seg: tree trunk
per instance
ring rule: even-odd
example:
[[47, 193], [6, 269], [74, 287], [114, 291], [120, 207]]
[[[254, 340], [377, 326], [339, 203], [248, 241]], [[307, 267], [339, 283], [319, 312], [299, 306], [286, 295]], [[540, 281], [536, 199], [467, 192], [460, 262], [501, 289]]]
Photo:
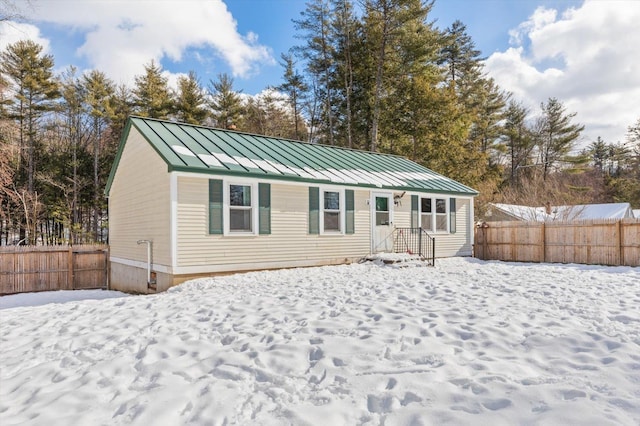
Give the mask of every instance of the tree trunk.
[[387, 40], [387, 33], [389, 26], [388, 19], [389, 11], [386, 2], [383, 6], [382, 15], [383, 25], [380, 46], [377, 63], [375, 88], [372, 125], [371, 130], [371, 138], [370, 151], [373, 152], [377, 151], [378, 132], [380, 113], [380, 104], [382, 93], [383, 74]]

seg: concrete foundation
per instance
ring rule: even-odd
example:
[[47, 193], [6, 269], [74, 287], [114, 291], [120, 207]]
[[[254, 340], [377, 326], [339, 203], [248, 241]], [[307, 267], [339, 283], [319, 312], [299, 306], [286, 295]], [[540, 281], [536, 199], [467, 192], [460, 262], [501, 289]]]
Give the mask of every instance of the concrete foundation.
[[111, 261], [110, 268], [109, 289], [130, 293], [141, 294], [150, 294], [165, 291], [174, 284], [172, 275], [156, 271], [156, 289], [150, 288], [147, 284], [147, 269], [123, 264]]
[[254, 267], [234, 268], [229, 268], [228, 270], [216, 271], [204, 273], [175, 275], [166, 273], [156, 272], [156, 289], [149, 288], [147, 284], [147, 269], [129, 265], [113, 261], [110, 262], [110, 278], [109, 289], [136, 294], [152, 294], [165, 291], [171, 287], [192, 279], [236, 274], [262, 270], [273, 270], [300, 267], [312, 267], [330, 265], [347, 264], [359, 261], [362, 258], [339, 258], [341, 259], [308, 260], [285, 266], [266, 267], [258, 268]]

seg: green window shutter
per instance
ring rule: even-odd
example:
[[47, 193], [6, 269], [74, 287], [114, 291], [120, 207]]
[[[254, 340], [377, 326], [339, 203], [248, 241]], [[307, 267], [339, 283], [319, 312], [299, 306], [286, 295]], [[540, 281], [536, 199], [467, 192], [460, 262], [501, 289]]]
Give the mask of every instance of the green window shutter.
[[271, 207], [270, 184], [266, 183], [259, 183], [258, 187], [259, 197], [259, 234], [271, 234]]
[[319, 187], [309, 187], [309, 234], [319, 234]]
[[223, 180], [209, 179], [209, 234], [223, 234]]
[[456, 233], [456, 199], [454, 198], [450, 198], [450, 233]]
[[345, 192], [345, 206], [346, 212], [345, 217], [346, 221], [345, 228], [345, 234], [354, 234], [355, 232], [354, 202], [354, 191], [347, 189]]
[[411, 228], [418, 228], [419, 226], [419, 196], [417, 195], [412, 195], [411, 198]]

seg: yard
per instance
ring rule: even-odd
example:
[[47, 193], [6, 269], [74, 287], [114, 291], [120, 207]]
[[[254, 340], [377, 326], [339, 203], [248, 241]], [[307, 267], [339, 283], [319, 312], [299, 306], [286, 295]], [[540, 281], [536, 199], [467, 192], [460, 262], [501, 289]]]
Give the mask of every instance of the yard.
[[[154, 296], [126, 296], [117, 292], [58, 293], [0, 297], [0, 422], [3, 426], [16, 425], [212, 424], [269, 425], [359, 425], [525, 424], [640, 425], [640, 268], [488, 262], [455, 258], [438, 261], [435, 268], [417, 267], [396, 268], [373, 263], [253, 273], [193, 281]], [[87, 300], [70, 300], [86, 293]]]

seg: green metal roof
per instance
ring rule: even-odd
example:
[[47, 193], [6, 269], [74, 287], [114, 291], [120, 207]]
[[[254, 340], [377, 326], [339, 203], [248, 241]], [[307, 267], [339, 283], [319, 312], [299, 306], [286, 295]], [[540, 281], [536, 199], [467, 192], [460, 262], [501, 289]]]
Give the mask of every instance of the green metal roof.
[[223, 175], [248, 176], [266, 179], [275, 179], [323, 184], [333, 184], [419, 192], [446, 193], [461, 195], [477, 195], [478, 191], [432, 171], [404, 157], [276, 138], [160, 120], [137, 117], [129, 117], [105, 191], [108, 195], [131, 126], [135, 127], [168, 165], [168, 170]]

